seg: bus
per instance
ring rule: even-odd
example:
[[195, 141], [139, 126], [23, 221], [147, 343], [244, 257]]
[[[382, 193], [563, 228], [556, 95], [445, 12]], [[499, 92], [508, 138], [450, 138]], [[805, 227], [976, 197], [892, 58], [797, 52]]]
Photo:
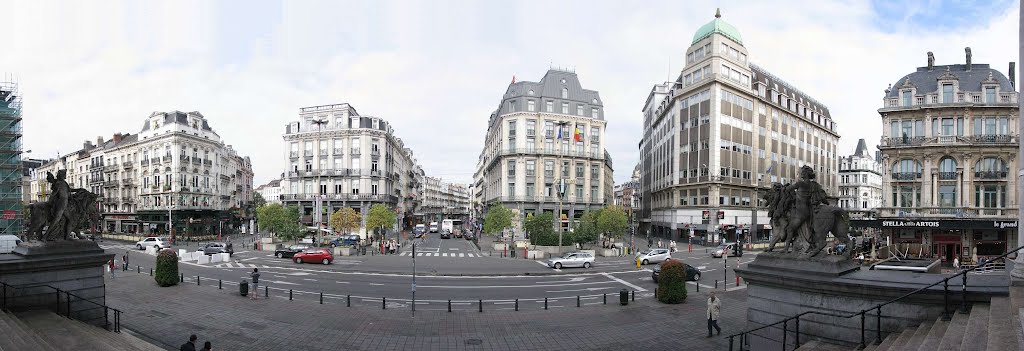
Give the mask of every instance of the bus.
[[456, 234], [456, 229], [461, 229], [462, 221], [457, 219], [444, 219], [441, 226], [442, 230], [446, 230], [453, 234]]

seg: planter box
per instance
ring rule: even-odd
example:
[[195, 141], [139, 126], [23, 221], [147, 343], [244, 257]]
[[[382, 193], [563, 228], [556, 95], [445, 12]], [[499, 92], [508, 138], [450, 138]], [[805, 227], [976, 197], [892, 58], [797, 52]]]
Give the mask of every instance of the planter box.
[[507, 249], [506, 244], [504, 243], [495, 243], [493, 247], [495, 251], [502, 251]]
[[352, 256], [356, 254], [356, 250], [355, 250], [350, 247], [337, 247], [333, 249], [334, 251], [334, 255], [337, 256]]
[[[559, 252], [559, 246], [546, 246], [534, 245], [533, 248], [534, 250], [543, 252], [549, 255], [557, 255]], [[560, 252], [563, 254], [569, 252], [576, 252], [575, 246], [569, 245], [567, 246], [562, 246]]]
[[596, 250], [591, 249], [587, 249], [585, 250], [579, 250], [576, 252], [583, 252], [591, 254], [591, 255], [596, 257]]
[[619, 249], [602, 249], [598, 251], [599, 255], [603, 257], [618, 257], [619, 255]]
[[527, 258], [533, 260], [543, 260], [547, 257], [546, 253], [538, 250], [528, 250], [527, 253]]

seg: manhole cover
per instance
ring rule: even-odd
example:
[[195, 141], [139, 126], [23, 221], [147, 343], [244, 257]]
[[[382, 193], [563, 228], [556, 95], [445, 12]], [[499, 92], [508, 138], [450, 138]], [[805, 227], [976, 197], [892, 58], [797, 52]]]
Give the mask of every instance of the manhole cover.
[[470, 345], [481, 345], [483, 341], [480, 339], [467, 339], [465, 342], [465, 344]]

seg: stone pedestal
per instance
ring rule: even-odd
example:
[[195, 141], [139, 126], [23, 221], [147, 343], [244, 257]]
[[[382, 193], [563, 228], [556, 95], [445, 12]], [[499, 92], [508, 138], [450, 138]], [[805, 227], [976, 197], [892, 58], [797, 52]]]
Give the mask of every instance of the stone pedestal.
[[[747, 283], [748, 305], [746, 330], [777, 322], [807, 311], [844, 315], [857, 313], [943, 279], [946, 275], [898, 271], [860, 270], [856, 261], [841, 259], [838, 255], [812, 259], [799, 259], [776, 253], [763, 253], [747, 266], [735, 270]], [[881, 308], [882, 339], [890, 332], [917, 325], [926, 320], [934, 321], [944, 312], [942, 285]], [[861, 340], [860, 317], [841, 318], [818, 315], [808, 315], [800, 318], [800, 343], [815, 339], [834, 344], [856, 346]], [[1007, 296], [1009, 280], [1005, 275], [973, 276], [969, 277], [968, 302], [988, 302], [992, 296]], [[753, 333], [749, 340], [750, 350], [781, 350], [782, 324]], [[867, 343], [874, 342], [879, 325], [873, 309], [865, 320]], [[959, 308], [961, 286], [957, 284], [950, 286], [950, 299]], [[788, 322], [787, 349], [794, 347], [796, 323]]]
[[74, 241], [32, 242], [22, 243], [12, 254], [0, 254], [0, 281], [12, 286], [6, 289], [6, 305], [13, 310], [41, 309], [57, 309], [62, 315], [68, 311], [68, 295], [58, 294], [54, 288], [76, 295], [70, 298], [71, 312], [76, 319], [92, 324], [101, 325], [105, 322], [103, 309], [94, 304], [82, 301], [83, 298], [101, 305], [105, 303], [105, 288], [103, 276], [106, 272], [105, 265], [114, 256], [103, 252], [95, 242], [86, 240], [72, 240]]

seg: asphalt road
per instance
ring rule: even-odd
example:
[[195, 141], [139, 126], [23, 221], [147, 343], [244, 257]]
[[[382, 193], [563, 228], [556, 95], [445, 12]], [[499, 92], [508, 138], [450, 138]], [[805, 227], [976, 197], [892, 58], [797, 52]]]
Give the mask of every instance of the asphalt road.
[[[221, 281], [226, 289], [237, 289], [237, 283], [248, 278], [253, 268], [259, 268], [261, 288], [269, 286], [271, 296], [287, 296], [289, 289], [296, 299], [317, 299], [322, 292], [326, 299], [347, 299], [350, 294], [355, 303], [380, 303], [381, 298], [387, 298], [389, 304], [409, 304], [413, 296], [413, 257], [417, 267], [441, 266], [453, 269], [468, 269], [484, 267], [485, 271], [508, 272], [509, 265], [525, 265], [537, 271], [548, 273], [554, 271], [534, 261], [483, 256], [470, 241], [458, 238], [440, 239], [436, 234], [416, 241], [416, 256], [412, 255], [411, 245], [405, 245], [399, 255], [375, 256], [337, 257], [333, 265], [297, 264], [288, 259], [278, 259], [270, 252], [237, 249], [232, 261], [227, 263], [200, 265], [189, 262], [179, 263], [179, 271], [185, 275], [187, 284], [195, 284], [198, 275], [203, 285], [216, 285]], [[449, 298], [455, 309], [474, 309], [482, 299], [489, 309], [513, 308], [515, 299], [520, 299], [520, 305], [541, 305], [546, 297], [550, 306], [576, 305], [576, 297], [580, 296], [581, 304], [602, 304], [603, 294], [613, 295], [608, 299], [615, 299], [620, 290], [624, 289], [651, 296], [657, 286], [650, 277], [651, 264], [638, 270], [631, 258], [602, 258], [591, 269], [567, 268], [555, 275], [538, 276], [524, 275], [440, 276], [417, 268], [415, 279], [415, 294], [417, 309], [446, 309]], [[701, 249], [690, 252], [681, 251], [672, 255], [702, 271], [699, 289], [714, 289], [717, 281], [720, 289], [735, 290], [745, 288], [742, 284], [737, 287], [732, 269], [736, 263], [743, 264], [753, 260], [753, 252], [738, 259], [728, 258], [729, 270], [722, 269], [723, 260], [712, 258]], [[138, 265], [142, 274], [149, 275], [149, 268], [154, 266], [155, 257], [130, 248], [132, 243], [102, 242], [101, 247], [119, 255], [130, 251], [130, 272], [115, 272], [119, 274], [134, 274]], [[369, 271], [370, 265], [397, 264], [407, 268], [401, 273], [382, 273]], [[690, 289], [697, 289], [696, 283], [690, 282]]]

